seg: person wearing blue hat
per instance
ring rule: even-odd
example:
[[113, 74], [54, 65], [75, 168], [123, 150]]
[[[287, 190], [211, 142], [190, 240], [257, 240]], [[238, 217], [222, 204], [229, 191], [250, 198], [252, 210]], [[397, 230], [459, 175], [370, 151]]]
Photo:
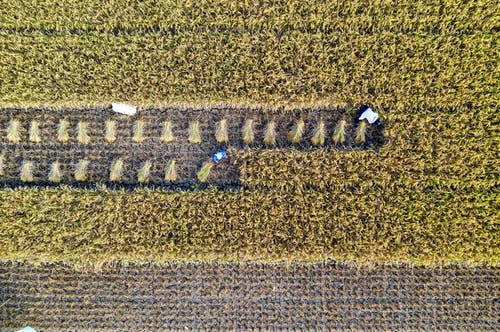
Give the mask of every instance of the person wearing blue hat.
[[227, 154], [225, 150], [222, 150], [218, 151], [212, 155], [212, 161], [217, 164], [227, 157]]

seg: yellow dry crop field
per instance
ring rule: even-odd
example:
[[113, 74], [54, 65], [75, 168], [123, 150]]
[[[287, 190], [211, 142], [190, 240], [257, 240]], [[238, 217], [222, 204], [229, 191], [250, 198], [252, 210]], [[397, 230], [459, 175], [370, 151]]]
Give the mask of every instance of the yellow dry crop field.
[[[197, 105], [209, 111], [214, 104], [269, 109], [269, 135], [261, 137], [250, 117], [238, 131], [246, 143], [275, 141], [273, 114], [308, 107], [341, 107], [352, 117], [351, 107], [367, 103], [379, 112], [384, 125], [384, 144], [376, 149], [322, 147], [313, 149], [277, 148], [229, 149], [244, 187], [236, 190], [198, 189], [171, 191], [158, 188], [131, 190], [20, 187], [0, 189], [0, 260], [16, 259], [36, 262], [60, 260], [82, 266], [96, 266], [116, 259], [129, 262], [202, 260], [317, 261], [328, 259], [361, 263], [402, 262], [432, 265], [448, 261], [498, 265], [500, 256], [499, 229], [498, 105], [500, 68], [498, 5], [489, 1], [341, 1], [127, 1], [123, 0], [33, 1], [0, 1], [0, 108], [7, 110], [9, 106], [38, 107], [40, 113], [48, 106], [102, 105], [118, 101], [142, 106]], [[2, 134], [7, 137], [0, 149], [0, 177], [4, 149], [23, 148], [18, 136], [21, 120], [12, 118]], [[30, 125], [29, 144], [40, 141], [40, 123], [22, 118]], [[198, 119], [190, 119], [190, 143], [200, 144]], [[60, 163], [51, 160], [50, 182], [61, 181]], [[89, 144], [88, 128], [81, 122], [77, 144]], [[20, 161], [20, 179], [30, 180], [31, 163]], [[142, 143], [146, 139], [139, 121], [134, 128], [134, 143]], [[341, 140], [322, 128], [316, 142]], [[174, 141], [170, 126], [177, 119], [167, 119], [163, 141]], [[297, 121], [292, 141], [301, 140], [304, 123]], [[139, 182], [146, 182], [152, 164], [144, 163]], [[163, 178], [177, 180], [172, 163]], [[111, 179], [119, 179], [123, 164], [117, 163]], [[116, 140], [109, 123], [107, 142]], [[197, 174], [205, 182], [210, 168]]]
[[223, 32], [182, 33], [174, 35], [111, 35], [93, 32], [84, 35], [46, 34], [38, 32], [15, 34], [0, 32], [0, 73], [3, 83], [0, 89], [0, 103], [5, 104], [36, 105], [51, 104], [93, 104], [124, 100], [140, 104], [191, 103], [195, 104], [226, 103], [274, 105], [287, 104], [334, 104], [359, 103], [368, 100], [375, 106], [400, 108], [415, 106], [455, 106], [470, 103], [476, 106], [494, 106], [497, 102], [496, 80], [500, 70], [492, 60], [497, 54], [494, 35], [487, 34], [459, 36], [449, 35], [404, 35], [389, 33], [366, 35], [307, 33], [293, 31], [279, 36], [272, 32], [230, 34]]
[[387, 143], [378, 150], [365, 151], [358, 149], [343, 151], [332, 149], [321, 149], [305, 152], [292, 149], [286, 151], [260, 150], [247, 150], [238, 154], [242, 179], [251, 186], [317, 188], [321, 190], [340, 191], [350, 188], [363, 189], [377, 188], [386, 189], [397, 187], [403, 187], [424, 190], [428, 188], [469, 189], [496, 188], [499, 184], [499, 169], [498, 160], [499, 142], [498, 137], [499, 127], [496, 114], [490, 110], [470, 109], [455, 109], [439, 110], [433, 109], [386, 113], [383, 120], [388, 130], [384, 132]]
[[100, 1], [57, 2], [53, 1], [5, 1], [0, 8], [0, 74], [2, 81], [0, 88], [0, 103], [28, 105], [64, 105], [106, 103], [121, 100], [144, 104], [201, 104], [224, 103], [250, 105], [357, 104], [369, 101], [377, 107], [446, 106], [472, 105], [493, 107], [498, 104], [496, 79], [499, 75], [497, 39], [498, 18], [495, 14], [495, 6], [486, 1], [445, 2], [438, 4], [404, 1], [377, 1], [369, 5], [359, 1], [342, 2], [322, 1], [239, 2], [231, 1], [158, 1], [130, 2], [121, 0], [104, 3]]
[[458, 261], [474, 264], [498, 264], [498, 189], [466, 190], [432, 189], [420, 192], [405, 188], [334, 192], [310, 190], [283, 191], [274, 189], [228, 191], [208, 190], [195, 192], [173, 193], [152, 190], [128, 192], [116, 191], [86, 191], [64, 188], [60, 189], [21, 189], [0, 191], [1, 233], [0, 246], [3, 259], [27, 260], [32, 262], [63, 261], [81, 266], [96, 266], [109, 261], [143, 262], [152, 261], [160, 263], [189, 260], [243, 261], [314, 261], [329, 259], [367, 264], [377, 262], [406, 262], [430, 265]]
[[489, 1], [455, 1], [447, 0], [438, 2], [418, 1], [376, 0], [369, 3], [362, 1], [341, 1], [292, 0], [268, 1], [190, 0], [185, 1], [167, 0], [152, 0], [140, 1], [112, 0], [104, 2], [97, 0], [59, 1], [51, 0], [3, 1], [0, 10], [1, 21], [0, 26], [3, 30], [9, 29], [14, 31], [31, 30], [42, 30], [63, 32], [100, 31], [113, 33], [123, 31], [151, 31], [168, 32], [213, 30], [282, 31], [294, 30], [326, 32], [336, 31], [341, 32], [377, 33], [387, 31], [402, 33], [417, 32], [437, 34], [442, 33], [461, 33], [490, 32], [498, 27], [497, 8]]

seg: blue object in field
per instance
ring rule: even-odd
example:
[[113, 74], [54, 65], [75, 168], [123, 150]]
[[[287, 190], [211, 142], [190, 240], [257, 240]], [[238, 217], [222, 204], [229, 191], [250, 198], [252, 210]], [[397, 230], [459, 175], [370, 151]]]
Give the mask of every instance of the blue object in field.
[[224, 150], [220, 150], [212, 155], [212, 158], [213, 162], [218, 163], [222, 160], [226, 158], [227, 156], [226, 151]]

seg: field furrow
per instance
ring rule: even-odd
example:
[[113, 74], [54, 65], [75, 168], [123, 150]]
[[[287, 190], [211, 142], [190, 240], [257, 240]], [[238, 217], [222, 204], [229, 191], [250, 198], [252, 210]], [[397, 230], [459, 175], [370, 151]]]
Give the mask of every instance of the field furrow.
[[[143, 183], [157, 186], [171, 184], [186, 186], [195, 183], [196, 175], [204, 163], [211, 160], [212, 155], [218, 151], [229, 149], [229, 158], [213, 168], [209, 182], [221, 186], [232, 186], [239, 181], [238, 167], [232, 162], [242, 149], [279, 149], [290, 147], [300, 150], [311, 150], [328, 147], [339, 151], [377, 149], [383, 145], [383, 126], [367, 126], [364, 141], [356, 143], [356, 130], [360, 125], [354, 120], [356, 110], [349, 112], [345, 109], [305, 109], [290, 111], [274, 111], [244, 108], [164, 108], [152, 107], [143, 109], [135, 116], [121, 115], [112, 111], [111, 107], [54, 109], [50, 108], [8, 108], [0, 110], [0, 143], [0, 184], [14, 185], [22, 182], [35, 184], [54, 183], [105, 183], [110, 181], [128, 185]], [[333, 139], [334, 128], [343, 120], [347, 126], [342, 143], [336, 144]], [[119, 178], [114, 179], [110, 176], [113, 165], [118, 159], [123, 162]], [[177, 179], [165, 179], [165, 171], [174, 159]], [[85, 179], [77, 175], [78, 166], [82, 161], [87, 162]], [[23, 176], [23, 164], [32, 163], [31, 177]], [[199, 141], [192, 142], [193, 124], [198, 126]], [[60, 176], [50, 179], [54, 164], [59, 169]], [[147, 177], [140, 171], [148, 164]], [[220, 137], [222, 123], [224, 123], [223, 137]], [[321, 126], [321, 134], [316, 134]]]

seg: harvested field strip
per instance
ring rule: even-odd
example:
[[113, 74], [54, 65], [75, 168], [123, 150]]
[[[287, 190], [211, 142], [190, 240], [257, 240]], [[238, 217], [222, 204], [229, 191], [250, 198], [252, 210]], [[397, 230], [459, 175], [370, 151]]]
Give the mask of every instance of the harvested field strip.
[[373, 106], [396, 109], [418, 106], [454, 106], [467, 105], [496, 107], [498, 103], [498, 86], [499, 68], [494, 60], [499, 57], [496, 34], [451, 35], [410, 35], [387, 33], [372, 35], [352, 35], [341, 33], [304, 33], [295, 31], [279, 34], [270, 32], [250, 33], [202, 32], [198, 33], [184, 32], [173, 35], [150, 34], [142, 35], [112, 35], [96, 32], [80, 35], [29, 33], [14, 34], [0, 31], [0, 101], [2, 105], [79, 104], [107, 104], [121, 99], [135, 103], [162, 105], [176, 103], [206, 104], [219, 102], [252, 105], [259, 104], [277, 105], [310, 104], [359, 104], [369, 100]]
[[49, 261], [63, 261], [78, 265], [96, 265], [116, 260], [128, 262], [164, 262], [184, 260], [240, 260], [278, 261], [285, 260], [316, 261], [327, 258], [364, 263], [377, 261], [434, 264], [454, 261], [498, 264], [500, 256], [498, 188], [468, 191], [440, 189], [421, 191], [400, 188], [333, 191], [302, 190], [298, 192], [268, 189], [260, 190], [172, 192], [148, 190], [138, 190], [131, 192], [100, 190], [96, 191], [62, 188], [56, 189], [20, 188], [0, 191], [0, 259], [28, 260], [32, 262]]
[[255, 151], [247, 150], [237, 155], [236, 163], [240, 166], [241, 180], [250, 186], [292, 188], [311, 188], [334, 190], [345, 190], [351, 188], [364, 188], [379, 187], [383, 188], [400, 187], [423, 189], [431, 187], [457, 189], [455, 188], [488, 188], [500, 185], [500, 170], [498, 162], [499, 141], [498, 134], [500, 128], [498, 124], [496, 111], [492, 109], [448, 109], [447, 111], [414, 109], [401, 114], [381, 111], [386, 129], [384, 133], [385, 145], [376, 151], [364, 151], [352, 150], [340, 152], [334, 150], [320, 149], [312, 151], [299, 151], [291, 149], [276, 151]]
[[[147, 108], [134, 117], [120, 115], [105, 107], [60, 109], [43, 108], [15, 109], [0, 109], [0, 132], [6, 132], [0, 138], [0, 153], [3, 158], [3, 173], [0, 178], [0, 183], [12, 184], [20, 181], [20, 168], [23, 163], [31, 161], [35, 173], [30, 176], [30, 182], [42, 183], [47, 181], [55, 163], [60, 166], [62, 173], [57, 182], [76, 182], [75, 168], [84, 160], [88, 162], [85, 180], [89, 182], [106, 182], [112, 180], [128, 184], [144, 182], [155, 185], [170, 183], [165, 177], [165, 171], [171, 160], [176, 160], [178, 178], [176, 182], [187, 184], [195, 181], [195, 175], [203, 164], [218, 150], [230, 147], [233, 155], [238, 153], [235, 149], [268, 147], [273, 148], [292, 147], [303, 150], [313, 148], [313, 134], [319, 122], [323, 123], [324, 132], [329, 132], [328, 137], [324, 137], [323, 147], [330, 146], [338, 150], [379, 148], [383, 143], [383, 127], [370, 126], [365, 144], [353, 143], [354, 130], [358, 125], [354, 120], [354, 115], [347, 113], [345, 109], [306, 109], [283, 112], [268, 112], [256, 109], [215, 108], [211, 109]], [[239, 181], [237, 166], [230, 162], [225, 162], [215, 168], [210, 182], [219, 185], [232, 185]], [[348, 121], [350, 130], [346, 130], [347, 141], [337, 146], [330, 137], [337, 122], [342, 119]], [[276, 125], [274, 142], [273, 146], [264, 146], [266, 125], [271, 121]], [[216, 137], [220, 120], [224, 120], [227, 139], [224, 143], [218, 143]], [[303, 124], [300, 139], [286, 139], [297, 123]], [[169, 139], [165, 142], [165, 122], [170, 122]], [[120, 176], [111, 176], [113, 165], [119, 165]], [[140, 179], [139, 170], [148, 165], [147, 176]], [[36, 126], [36, 139], [32, 138], [34, 122]], [[196, 124], [196, 138], [193, 132]], [[115, 164], [119, 158], [121, 163]]]
[[489, 32], [498, 29], [498, 8], [489, 1], [443, 1], [439, 2], [417, 1], [372, 1], [368, 3], [360, 1], [339, 2], [326, 0], [257, 2], [253, 1], [241, 1], [237, 2], [225, 0], [211, 1], [139, 1], [113, 0], [105, 2], [94, 0], [63, 2], [51, 0], [5, 1], [0, 8], [0, 29], [13, 31], [38, 30], [74, 33], [94, 31], [115, 33], [153, 31], [172, 33], [187, 31], [245, 31], [254, 33], [264, 31], [286, 31], [295, 30], [311, 32], [376, 33], [387, 31], [398, 33], [456, 33]]
[[0, 266], [0, 316], [3, 328], [11, 331], [28, 324], [40, 331], [103, 329], [111, 331], [122, 331], [204, 329], [224, 330], [243, 329], [266, 329], [301, 330], [305, 329], [354, 330], [441, 330], [496, 331], [500, 329], [498, 318], [500, 290], [500, 269], [493, 267], [442, 266], [435, 268], [414, 267], [403, 265], [387, 265], [364, 268], [358, 266], [334, 263], [290, 266], [262, 264], [170, 264], [165, 266], [145, 265], [114, 266], [105, 268], [99, 272], [82, 272], [63, 265], [44, 265], [36, 267], [29, 264], [17, 264], [2, 262]]

